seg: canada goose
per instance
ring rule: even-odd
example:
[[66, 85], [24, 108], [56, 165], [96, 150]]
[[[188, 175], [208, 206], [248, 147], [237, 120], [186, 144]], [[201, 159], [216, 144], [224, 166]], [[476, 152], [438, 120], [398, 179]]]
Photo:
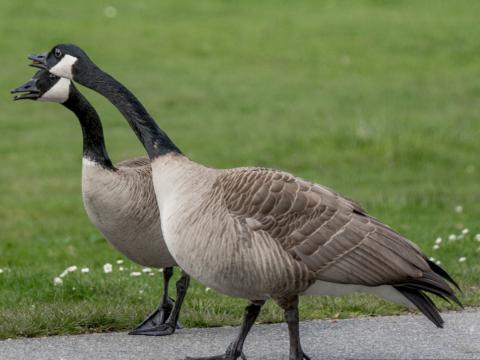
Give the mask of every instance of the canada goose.
[[169, 335], [175, 331], [180, 309], [189, 284], [189, 277], [184, 272], [177, 283], [177, 300], [174, 305], [168, 295], [168, 285], [176, 263], [168, 251], [162, 236], [159, 215], [152, 183], [150, 161], [146, 158], [136, 158], [123, 161], [114, 166], [108, 156], [104, 141], [102, 126], [98, 115], [94, 108], [76, 88], [70, 80], [51, 74], [44, 69], [34, 75], [32, 79], [11, 93], [23, 93], [15, 96], [15, 100], [27, 99], [60, 103], [75, 113], [81, 125], [83, 137], [82, 195], [85, 208], [90, 219], [115, 248], [132, 260], [142, 265], [160, 268], [164, 268], [164, 291], [160, 306], [130, 334], [142, 335]]
[[265, 301], [271, 298], [284, 309], [290, 340], [290, 360], [310, 359], [301, 348], [299, 333], [298, 295], [338, 295], [355, 291], [368, 292], [410, 307], [416, 307], [439, 328], [444, 322], [427, 292], [462, 305], [445, 279], [458, 287], [451, 277], [441, 268], [429, 260], [415, 244], [372, 217], [356, 203], [320, 185], [307, 181], [285, 172], [261, 168], [239, 168], [222, 170], [205, 167], [188, 159], [157, 124], [131, 92], [121, 84], [96, 66], [82, 50], [73, 45], [57, 45], [48, 53], [30, 56], [34, 66], [46, 68], [57, 75], [72, 79], [98, 92], [108, 98], [124, 116], [144, 146], [151, 160], [153, 183], [161, 216], [163, 234], [170, 253], [184, 270], [204, 284], [225, 294], [250, 300], [251, 304], [246, 307], [244, 319], [237, 339], [231, 343], [224, 354], [202, 359], [233, 359], [244, 358], [242, 351], [244, 341]]

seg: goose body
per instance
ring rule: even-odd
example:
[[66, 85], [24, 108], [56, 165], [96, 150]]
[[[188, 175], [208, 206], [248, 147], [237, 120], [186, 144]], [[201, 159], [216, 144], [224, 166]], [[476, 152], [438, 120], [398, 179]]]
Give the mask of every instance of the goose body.
[[257, 300], [276, 299], [289, 294], [312, 295], [339, 295], [354, 292], [367, 292], [413, 308], [412, 302], [397, 290], [410, 281], [431, 281], [442, 291], [449, 292], [449, 286], [431, 269], [428, 261], [416, 245], [369, 215], [358, 204], [322, 186], [281, 171], [258, 168], [243, 168], [224, 170], [216, 170], [199, 165], [180, 155], [166, 155], [152, 161], [154, 183], [162, 220], [162, 224], [168, 248], [182, 268], [201, 282], [227, 295]]
[[[44, 70], [36, 73], [32, 80], [13, 92], [25, 92], [15, 99], [29, 99], [60, 103], [76, 114], [81, 126], [83, 135], [82, 183], [82, 196], [85, 210], [90, 220], [111, 244], [124, 255], [138, 264], [164, 269], [164, 291], [160, 307], [135, 329], [130, 334], [159, 335], [169, 335], [175, 331], [178, 315], [189, 281], [188, 276], [184, 273], [177, 284], [177, 302], [174, 307], [168, 295], [168, 284], [173, 272], [172, 267], [177, 264], [170, 254], [163, 238], [158, 208], [152, 182], [150, 160], [144, 157], [130, 159], [120, 162], [115, 167], [110, 161], [104, 142], [102, 125], [96, 111], [67, 78], [58, 78]], [[171, 312], [174, 316], [167, 322]]]
[[[229, 215], [221, 192], [220, 181], [226, 175], [232, 172], [213, 169], [199, 165], [182, 156], [174, 155], [167, 155], [152, 162], [153, 177], [167, 245], [172, 255], [178, 262], [183, 264], [203, 284], [227, 295], [249, 299], [264, 300], [282, 292], [288, 287], [289, 279], [303, 277], [302, 272], [304, 268], [293, 263], [291, 255], [281, 250], [280, 244], [271, 238], [260, 232], [251, 232], [250, 226], [256, 226], [256, 221], [249, 218], [237, 219]], [[195, 235], [192, 242], [182, 242], [179, 234], [184, 232]], [[197, 181], [191, 181], [192, 177], [187, 175], [195, 173]], [[169, 176], [157, 176], [165, 171]], [[181, 197], [183, 201], [178, 201], [177, 195]]]
[[82, 194], [84, 206], [89, 218], [111, 244], [124, 255], [133, 261], [144, 266], [162, 268], [175, 266], [176, 262], [170, 254], [163, 238], [160, 222], [160, 218], [152, 182], [150, 162], [148, 158], [137, 158], [126, 160], [115, 165], [116, 170], [108, 169], [85, 157], [82, 163]]
[[228, 295], [247, 299], [252, 302], [246, 309], [239, 335], [229, 346], [224, 354], [200, 359], [237, 359], [244, 356], [242, 350], [244, 341], [260, 312], [261, 307], [268, 298], [272, 298], [283, 308], [290, 336], [290, 360], [309, 359], [300, 345], [298, 303], [299, 295], [337, 295], [355, 291], [370, 292], [393, 301], [412, 307], [416, 307], [436, 325], [442, 327], [443, 321], [435, 305], [426, 293], [431, 293], [461, 305], [447, 281], [457, 285], [444, 270], [428, 260], [415, 244], [371, 216], [355, 202], [319, 185], [278, 170], [248, 167], [222, 170], [209, 168], [188, 159], [157, 124], [133, 94], [117, 81], [97, 67], [81, 49], [73, 45], [58, 45], [48, 53], [30, 57], [35, 65], [55, 71], [60, 75], [75, 80], [105, 96], [120, 110], [144, 146], [151, 161], [153, 184], [159, 209], [164, 238], [171, 255], [184, 270], [204, 284]]

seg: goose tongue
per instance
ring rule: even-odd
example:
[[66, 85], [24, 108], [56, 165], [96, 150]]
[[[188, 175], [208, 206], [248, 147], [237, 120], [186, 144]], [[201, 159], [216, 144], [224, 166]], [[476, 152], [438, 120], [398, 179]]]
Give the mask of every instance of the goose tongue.
[[11, 90], [12, 95], [13, 94], [18, 93], [23, 93], [19, 95], [17, 95], [12, 99], [14, 100], [29, 99], [35, 99], [39, 98], [40, 94], [40, 90], [37, 88], [36, 84], [36, 80], [32, 79], [27, 82], [21, 86], [15, 89]]

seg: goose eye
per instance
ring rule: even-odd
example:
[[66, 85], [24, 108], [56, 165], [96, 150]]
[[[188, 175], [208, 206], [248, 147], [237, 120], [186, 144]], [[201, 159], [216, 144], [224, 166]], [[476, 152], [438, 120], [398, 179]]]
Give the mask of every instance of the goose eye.
[[60, 49], [56, 48], [54, 52], [54, 56], [57, 58], [60, 58], [62, 55], [62, 53]]

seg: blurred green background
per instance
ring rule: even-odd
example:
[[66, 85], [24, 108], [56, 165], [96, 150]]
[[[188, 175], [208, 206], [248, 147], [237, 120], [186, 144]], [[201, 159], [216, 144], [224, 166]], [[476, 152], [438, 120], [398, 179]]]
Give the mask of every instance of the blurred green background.
[[[280, 168], [330, 187], [360, 202], [369, 212], [418, 243], [428, 255], [436, 258], [461, 284], [465, 292], [462, 300], [471, 307], [480, 304], [480, 242], [474, 238], [480, 231], [480, 105], [480, 2], [476, 1], [152, 1], [43, 1], [0, 1], [0, 43], [2, 63], [0, 70], [0, 321], [0, 338], [127, 329], [141, 320], [160, 301], [161, 275], [130, 277], [130, 272], [141, 268], [125, 260], [123, 273], [115, 261], [123, 258], [107, 244], [85, 215], [80, 195], [81, 133], [75, 116], [56, 103], [12, 102], [8, 91], [28, 80], [35, 69], [27, 67], [26, 54], [48, 50], [58, 42], [72, 42], [85, 49], [95, 62], [130, 88], [186, 154], [196, 161], [219, 168], [252, 165]], [[180, 318], [186, 326], [209, 326], [239, 323], [245, 301], [223, 297], [194, 282]], [[301, 305], [302, 318], [328, 318], [399, 313], [406, 310], [367, 296], [303, 299]], [[118, 112], [103, 97], [83, 89], [103, 118], [108, 149], [114, 162], [145, 153]], [[90, 267], [90, 274], [70, 273], [61, 286], [53, 286], [53, 278], [69, 266]], [[264, 309], [260, 322], [281, 321], [282, 314], [271, 304]], [[108, 262], [115, 264], [113, 273], [104, 274], [101, 266]], [[437, 250], [432, 249], [437, 236], [443, 238]]]

